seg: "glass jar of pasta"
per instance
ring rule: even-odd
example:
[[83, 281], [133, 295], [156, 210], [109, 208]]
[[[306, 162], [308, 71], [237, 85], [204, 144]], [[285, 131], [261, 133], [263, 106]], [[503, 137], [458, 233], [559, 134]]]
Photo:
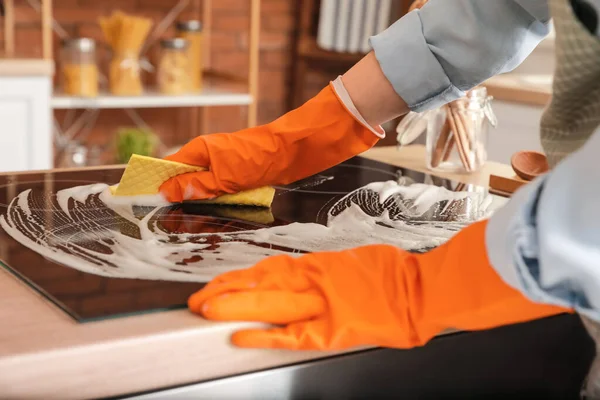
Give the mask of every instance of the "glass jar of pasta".
[[200, 21], [196, 20], [190, 20], [188, 21], [181, 21], [176, 24], [177, 32], [177, 36], [187, 40], [189, 44], [187, 51], [189, 61], [192, 87], [196, 91], [202, 90], [203, 60], [202, 54], [203, 48], [202, 42], [203, 38], [202, 25]]
[[68, 95], [82, 97], [94, 97], [98, 95], [98, 69], [96, 61], [96, 46], [94, 40], [87, 38], [78, 38], [63, 41], [61, 48], [60, 86], [63, 92]]
[[166, 39], [161, 41], [161, 54], [157, 72], [158, 87], [161, 93], [168, 94], [180, 94], [190, 92], [192, 88], [190, 70], [187, 49], [189, 45], [186, 39], [178, 38], [173, 39]]

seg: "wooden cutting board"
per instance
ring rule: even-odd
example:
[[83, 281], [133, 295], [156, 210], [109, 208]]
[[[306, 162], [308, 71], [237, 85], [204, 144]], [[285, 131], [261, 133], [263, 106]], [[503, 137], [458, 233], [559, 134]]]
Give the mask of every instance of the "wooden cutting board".
[[498, 176], [499, 175], [490, 174], [489, 180], [489, 184], [490, 192], [496, 194], [501, 195], [506, 197], [510, 197], [514, 192], [522, 186], [529, 182], [515, 176], [513, 178]]

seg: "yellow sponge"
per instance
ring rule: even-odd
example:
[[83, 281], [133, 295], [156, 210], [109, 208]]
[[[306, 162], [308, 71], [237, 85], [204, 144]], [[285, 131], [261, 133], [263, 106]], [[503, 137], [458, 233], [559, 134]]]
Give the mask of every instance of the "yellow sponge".
[[[110, 188], [112, 195], [119, 196], [150, 195], [159, 193], [159, 188], [164, 182], [173, 177], [184, 173], [195, 172], [203, 170], [203, 168], [166, 160], [133, 154], [130, 159], [123, 174], [119, 184]], [[211, 200], [197, 201], [202, 203], [215, 204], [242, 205], [247, 205], [263, 207], [270, 207], [274, 197], [275, 189], [271, 187], [264, 187], [234, 194], [227, 194]]]
[[264, 224], [269, 224], [274, 222], [274, 217], [270, 210], [266, 209], [256, 209], [256, 211], [249, 210], [244, 208], [239, 209], [235, 209], [223, 207], [223, 211], [217, 213], [218, 215], [229, 218]]
[[225, 194], [212, 200], [202, 200], [201, 203], [209, 204], [244, 205], [249, 205], [266, 207], [270, 207], [274, 197], [275, 189], [270, 187], [261, 187], [263, 188], [254, 189], [234, 194]]
[[133, 154], [129, 161], [114, 194], [118, 196], [143, 195], [157, 194], [162, 183], [175, 176], [186, 173], [201, 171], [203, 168], [165, 160]]

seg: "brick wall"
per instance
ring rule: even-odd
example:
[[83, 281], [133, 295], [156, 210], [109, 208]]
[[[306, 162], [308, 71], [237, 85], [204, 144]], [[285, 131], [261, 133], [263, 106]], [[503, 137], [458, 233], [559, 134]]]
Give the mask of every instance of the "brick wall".
[[[284, 113], [286, 108], [290, 77], [292, 44], [295, 27], [296, 2], [292, 0], [262, 0], [261, 15], [260, 68], [259, 123], [268, 122]], [[213, 0], [212, 67], [220, 71], [230, 71], [242, 76], [247, 76], [248, 54], [249, 0]], [[148, 17], [158, 22], [176, 2], [172, 0], [54, 0], [54, 17], [69, 35], [90, 37], [103, 42], [103, 37], [97, 22], [99, 16], [108, 14], [115, 9]], [[140, 116], [159, 134], [167, 146], [175, 145], [187, 141], [196, 130], [191, 124], [200, 126], [198, 110], [185, 109], [153, 109], [139, 111]], [[16, 34], [16, 50], [19, 57], [41, 57], [40, 15], [29, 6], [25, 0], [15, 0], [17, 29]], [[123, 110], [102, 110], [94, 127], [85, 140], [87, 144], [102, 146], [110, 149], [115, 130], [122, 126], [134, 126]], [[209, 132], [228, 132], [243, 128], [246, 120], [246, 107], [214, 107], [209, 111]], [[201, 2], [192, 1], [190, 7], [182, 13], [185, 18], [199, 15], [193, 5]], [[55, 114], [60, 122], [65, 118], [65, 113], [59, 111]], [[59, 39], [55, 35], [55, 53], [58, 57]], [[110, 162], [112, 152], [104, 156], [104, 162]], [[150, 76], [145, 79], [150, 83], [154, 78]], [[165, 35], [173, 35], [172, 28]], [[151, 49], [150, 55], [155, 54], [155, 49]]]

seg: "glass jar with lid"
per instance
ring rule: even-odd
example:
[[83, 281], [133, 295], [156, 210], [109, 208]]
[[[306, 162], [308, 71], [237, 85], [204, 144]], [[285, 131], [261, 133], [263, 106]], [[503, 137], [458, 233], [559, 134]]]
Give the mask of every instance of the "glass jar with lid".
[[197, 91], [202, 90], [203, 72], [203, 58], [202, 56], [203, 46], [202, 42], [203, 38], [202, 23], [197, 20], [191, 20], [187, 21], [181, 21], [176, 24], [177, 36], [187, 40], [189, 45], [187, 50], [190, 68], [192, 88]]
[[187, 49], [189, 45], [187, 40], [180, 38], [166, 39], [161, 41], [161, 54], [157, 72], [158, 86], [161, 93], [168, 94], [179, 94], [186, 93], [191, 91], [191, 77]]
[[61, 63], [60, 74], [60, 84], [62, 92], [68, 95], [83, 97], [94, 97], [98, 95], [98, 70], [96, 56], [96, 45], [94, 39], [84, 38], [77, 38], [75, 39], [67, 39], [62, 42], [60, 58]]

